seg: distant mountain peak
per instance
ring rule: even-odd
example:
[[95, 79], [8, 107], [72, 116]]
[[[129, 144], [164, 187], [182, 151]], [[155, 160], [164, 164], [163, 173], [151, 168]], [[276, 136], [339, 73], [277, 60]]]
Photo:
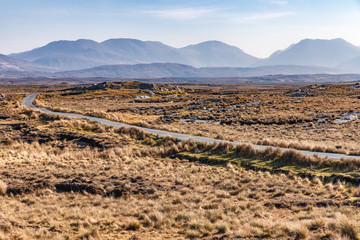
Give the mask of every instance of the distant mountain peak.
[[234, 46], [229, 45], [220, 41], [211, 40], [211, 41], [202, 42], [197, 44], [192, 45], [179, 49], [181, 53], [185, 56], [193, 56], [188, 61], [190, 65], [198, 67], [225, 67], [223, 66], [232, 67], [244, 67], [249, 66], [259, 60], [259, 59], [248, 54], [247, 54], [242, 50]]
[[137, 42], [139, 43], [144, 41], [142, 41], [137, 39], [127, 38], [113, 38], [106, 40], [100, 43], [103, 44], [109, 42]]
[[267, 65], [284, 65], [288, 64], [306, 66], [313, 65], [311, 66], [332, 67], [336, 67], [340, 63], [358, 56], [360, 56], [360, 49], [348, 42], [341, 38], [326, 40], [328, 39], [304, 39], [295, 44], [290, 45], [286, 50], [277, 51], [268, 58], [257, 63], [256, 62], [256, 66]]
[[195, 44], [192, 44], [188, 46], [187, 46], [183, 48], [196, 47], [222, 47], [235, 48], [242, 51], [242, 50], [234, 46], [230, 45], [227, 44], [221, 41], [214, 40], [210, 40], [208, 41], [207, 41]]
[[226, 45], [231, 46], [221, 41], [215, 40], [208, 40], [210, 41], [206, 41], [196, 44], [193, 45]]

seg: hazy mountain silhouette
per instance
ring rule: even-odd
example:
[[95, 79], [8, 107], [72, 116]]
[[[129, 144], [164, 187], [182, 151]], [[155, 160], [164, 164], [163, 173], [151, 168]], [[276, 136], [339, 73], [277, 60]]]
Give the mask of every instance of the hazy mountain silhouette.
[[[126, 75], [125, 70], [130, 71], [129, 75], [139, 77], [166, 77], [170, 76], [179, 77], [197, 76], [202, 77], [208, 77], [208, 72], [212, 72], [218, 77], [220, 73], [224, 76], [257, 76], [269, 74], [291, 74], [334, 73], [342, 72], [355, 73], [359, 72], [360, 48], [349, 43], [342, 39], [323, 40], [317, 39], [306, 39], [292, 45], [284, 50], [277, 51], [266, 59], [259, 59], [247, 54], [240, 49], [218, 41], [209, 41], [181, 48], [175, 48], [156, 41], [142, 41], [134, 39], [118, 38], [120, 39], [110, 39], [100, 43], [92, 40], [81, 39], [74, 41], [56, 41], [30, 51], [9, 55], [13, 57], [33, 63], [19, 62], [15, 64], [5, 63], [2, 68], [17, 71], [53, 71], [82, 70], [71, 74], [86, 76], [113, 76]], [[213, 67], [218, 69], [199, 70], [198, 68], [208, 68]], [[136, 74], [134, 68], [140, 73]], [[145, 74], [145, 69], [150, 72]], [[168, 63], [179, 63], [174, 65]], [[148, 63], [157, 63], [151, 65]], [[131, 67], [128, 65], [136, 65]], [[100, 66], [99, 68], [91, 69]]]
[[342, 70], [346, 72], [353, 73], [360, 73], [360, 56], [355, 58], [345, 61], [341, 63], [337, 66], [337, 68]]
[[168, 63], [166, 62], [186, 64], [197, 66], [234, 66], [243, 67], [248, 66], [258, 59], [251, 56], [239, 49], [221, 42], [208, 42], [179, 49], [168, 46], [160, 42], [148, 41], [142, 41], [134, 39], [127, 39], [121, 38], [119, 39], [110, 39], [100, 43], [95, 41], [82, 39], [75, 41], [58, 41], [52, 42], [42, 47], [21, 53], [11, 54], [10, 56], [16, 58], [41, 64], [47, 66], [59, 68], [65, 70], [70, 70], [88, 68], [101, 65], [120, 64], [152, 63], [157, 62]]
[[134, 39], [110, 39], [100, 43], [113, 52], [117, 54], [117, 56], [122, 57], [124, 61], [130, 61], [130, 63], [139, 63], [166, 62], [183, 62], [184, 60], [183, 56], [179, 53], [177, 49], [166, 45], [160, 42], [152, 41], [142, 41]]
[[21, 60], [12, 58], [7, 56], [3, 55], [0, 54], [0, 71], [17, 71], [21, 72], [30, 71], [42, 71], [47, 72], [52, 71], [56, 71], [57, 69], [52, 68], [41, 65], [36, 64]]
[[335, 67], [340, 64], [340, 63], [354, 58], [360, 56], [360, 50], [358, 47], [351, 44], [342, 39], [338, 38], [338, 39], [327, 40], [315, 39], [307, 39], [303, 40], [296, 44], [294, 44], [287, 48], [288, 49], [278, 51], [274, 53], [268, 58], [260, 61], [255, 64], [256, 66], [273, 65], [282, 65], [286, 64], [307, 66], [312, 65], [312, 66]]
[[92, 67], [109, 63], [111, 63], [111, 59], [116, 56], [104, 46], [94, 41], [90, 40], [81, 39], [76, 41], [58, 41], [52, 42], [42, 47], [34, 49], [30, 51], [9, 55], [12, 57], [41, 64], [46, 66], [55, 67], [61, 69], [78, 69]]
[[179, 49], [180, 51], [187, 60], [187, 64], [197, 67], [217, 67], [221, 66], [234, 67], [248, 66], [254, 63], [259, 60], [259, 59], [247, 54], [243, 51], [237, 47], [231, 46], [219, 41], [208, 41], [198, 44], [194, 45], [190, 45], [186, 47]]

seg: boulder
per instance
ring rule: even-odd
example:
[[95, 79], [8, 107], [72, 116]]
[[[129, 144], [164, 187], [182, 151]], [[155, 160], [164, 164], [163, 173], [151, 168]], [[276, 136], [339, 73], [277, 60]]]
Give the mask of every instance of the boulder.
[[140, 83], [138, 86], [139, 89], [148, 90], [155, 90], [157, 89], [157, 85], [152, 83]]
[[303, 94], [299, 92], [296, 92], [290, 95], [292, 97], [304, 97], [304, 95]]

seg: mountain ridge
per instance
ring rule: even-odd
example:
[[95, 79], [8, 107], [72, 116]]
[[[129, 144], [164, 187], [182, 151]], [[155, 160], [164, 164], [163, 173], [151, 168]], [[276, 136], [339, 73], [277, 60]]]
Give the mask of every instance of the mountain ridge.
[[12, 58], [5, 55], [0, 54], [0, 71], [23, 71], [21, 72], [30, 71], [42, 71], [47, 72], [56, 71], [57, 69], [44, 66], [17, 59]]
[[[213, 40], [178, 48], [171, 47], [158, 41], [144, 41], [128, 38], [115, 38], [99, 42], [88, 39], [80, 39], [73, 41], [63, 40], [51, 42], [42, 47], [16, 54], [10, 54], [11, 57], [0, 54], [0, 71], [16, 76], [18, 71], [21, 76], [26, 75], [23, 71], [27, 71], [29, 76], [37, 76], [41, 72], [55, 72], [78, 71], [73, 73], [77, 75], [81, 72], [86, 75], [92, 75], [88, 71], [96, 71], [95, 76], [101, 72], [105, 75], [119, 77], [114, 70], [116, 65], [122, 72], [126, 67], [131, 72], [135, 67], [129, 65], [137, 65], [140, 76], [144, 71], [138, 64], [145, 64], [149, 71], [147, 78], [152, 73], [155, 77], [165, 73], [165, 77], [169, 75], [176, 77], [183, 76], [188, 71], [192, 72], [193, 76], [208, 76], [206, 72], [221, 73], [225, 76], [243, 76], [250, 73], [254, 76], [269, 74], [334, 73], [360, 73], [360, 48], [347, 42], [340, 38], [328, 40], [320, 39], [304, 39], [283, 50], [278, 50], [266, 59], [255, 58], [238, 48], [219, 41]], [[179, 71], [181, 65], [169, 65], [169, 62], [188, 66], [182, 67], [185, 73]], [[171, 71], [177, 72], [178, 76], [171, 75]], [[162, 65], [150, 65], [153, 63], [162, 63]], [[21, 57], [23, 60], [16, 59], [12, 57]], [[157, 66], [158, 73], [153, 67]], [[107, 74], [104, 69], [111, 71]], [[112, 67], [103, 67], [108, 65]]]
[[[216, 47], [209, 48], [204, 50], [201, 43], [182, 48], [176, 48], [169, 46], [157, 41], [143, 41], [135, 39], [125, 38], [117, 38], [115, 39], [109, 39], [102, 42], [98, 42], [87, 39], [81, 39], [74, 41], [62, 40], [49, 43], [42, 47], [25, 52], [9, 54], [9, 56], [15, 58], [65, 70], [76, 70], [93, 67], [101, 65], [128, 64], [148, 63], [159, 62], [170, 62], [191, 65], [198, 67], [207, 67], [228, 66], [226, 65], [242, 67], [248, 66], [258, 59], [246, 53], [242, 50], [236, 47], [220, 42], [216, 42]], [[206, 54], [210, 54], [210, 58]]]
[[259, 61], [253, 66], [264, 66], [277, 65], [288, 64], [304, 66], [307, 65], [327, 67], [337, 67], [340, 63], [360, 56], [360, 48], [340, 38], [327, 40], [325, 39], [304, 39], [298, 42], [299, 43], [292, 44], [287, 48], [283, 50], [279, 50], [275, 52], [267, 58]]

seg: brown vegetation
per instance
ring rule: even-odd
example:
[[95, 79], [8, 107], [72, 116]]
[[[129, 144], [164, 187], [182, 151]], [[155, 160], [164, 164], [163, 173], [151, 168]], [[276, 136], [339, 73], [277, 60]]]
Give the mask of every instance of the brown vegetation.
[[[316, 151], [332, 152], [359, 155], [360, 139], [356, 129], [360, 127], [360, 121], [356, 120], [341, 124], [334, 123], [334, 120], [350, 112], [357, 112], [359, 104], [358, 91], [349, 91], [349, 85], [312, 85], [298, 89], [220, 89], [212, 90], [206, 89], [188, 90], [183, 94], [154, 96], [148, 99], [135, 100], [131, 97], [142, 91], [133, 88], [101, 91], [89, 91], [74, 95], [65, 96], [57, 93], [43, 95], [36, 101], [38, 105], [61, 111], [68, 111], [96, 116], [127, 123], [166, 130], [234, 141]], [[298, 92], [303, 97], [294, 97]], [[70, 107], [68, 102], [72, 102]]]
[[[342, 174], [347, 168], [356, 169], [351, 172], [354, 176], [358, 173], [358, 163], [351, 160], [337, 161], [300, 155], [294, 150], [282, 153], [276, 148], [269, 148], [260, 151], [247, 144], [234, 146], [225, 142], [213, 144], [197, 143], [191, 140], [182, 141], [169, 137], [164, 138], [148, 134], [136, 128], [111, 128], [79, 119], [71, 119], [45, 114], [20, 106], [19, 102], [24, 95], [10, 94], [4, 99], [0, 99], [0, 110], [2, 118], [0, 124], [0, 239], [192, 239], [196, 238], [215, 239], [359, 239], [358, 223], [360, 218], [358, 185], [340, 178], [327, 181], [317, 175], [315, 166], [335, 169], [334, 174]], [[315, 169], [311, 175], [277, 171], [275, 164], [303, 166]], [[257, 160], [274, 166], [274, 170], [256, 168], [250, 164]]]

